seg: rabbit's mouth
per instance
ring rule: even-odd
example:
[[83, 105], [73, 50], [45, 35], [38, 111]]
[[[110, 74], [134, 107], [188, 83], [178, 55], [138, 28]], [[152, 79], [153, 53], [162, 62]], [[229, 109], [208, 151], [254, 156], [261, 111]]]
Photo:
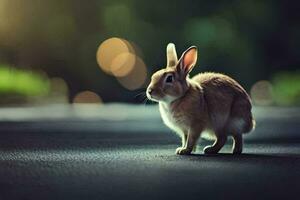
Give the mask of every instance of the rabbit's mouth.
[[170, 103], [177, 99], [176, 97], [168, 95], [169, 94], [166, 94], [162, 91], [152, 90], [148, 88], [146, 92], [146, 95], [149, 100], [156, 102], [161, 102]]
[[152, 101], [159, 102], [160, 98], [159, 97], [154, 95], [155, 94], [149, 94], [147, 91], [146, 95], [148, 99]]
[[152, 101], [158, 102], [165, 97], [164, 96], [164, 95], [159, 92], [158, 91], [153, 89], [150, 87], [148, 87], [146, 93], [147, 98]]

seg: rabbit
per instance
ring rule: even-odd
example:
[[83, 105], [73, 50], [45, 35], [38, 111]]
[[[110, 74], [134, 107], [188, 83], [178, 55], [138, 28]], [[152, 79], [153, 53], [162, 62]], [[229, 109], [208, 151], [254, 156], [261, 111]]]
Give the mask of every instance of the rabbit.
[[226, 142], [229, 135], [233, 138], [232, 154], [241, 154], [243, 149], [243, 134], [252, 131], [255, 126], [255, 121], [252, 114], [252, 106], [250, 97], [240, 84], [228, 76], [220, 73], [206, 72], [197, 74], [190, 79], [189, 74], [194, 67], [197, 61], [197, 46], [192, 46], [186, 50], [178, 61], [175, 45], [171, 42], [167, 47], [167, 67], [156, 72], [151, 76], [151, 81], [146, 90], [146, 95], [149, 100], [158, 102], [161, 116], [164, 123], [181, 137], [182, 145], [176, 149], [176, 154], [183, 155], [191, 154], [195, 150], [197, 141], [200, 136], [216, 140], [213, 144], [204, 148], [203, 150], [205, 154], [215, 154], [219, 152]]

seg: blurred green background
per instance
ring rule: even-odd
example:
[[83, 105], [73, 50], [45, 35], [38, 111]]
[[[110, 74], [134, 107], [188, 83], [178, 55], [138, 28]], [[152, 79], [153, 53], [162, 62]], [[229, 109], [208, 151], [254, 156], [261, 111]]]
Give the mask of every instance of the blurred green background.
[[[191, 74], [206, 71], [215, 71], [224, 73], [231, 76], [240, 82], [251, 95], [256, 105], [281, 105], [285, 106], [300, 105], [300, 73], [299, 69], [300, 59], [300, 15], [298, 2], [274, 0], [270, 1], [254, 0], [200, 1], [184, 0], [145, 1], [137, 0], [91, 0], [87, 1], [75, 0], [0, 0], [0, 106], [15, 105], [65, 103], [96, 103], [119, 102], [140, 103], [133, 97], [145, 88], [152, 73], [166, 65], [165, 47], [170, 42], [175, 43], [179, 54], [192, 45], [196, 45], [199, 50], [199, 56], [198, 65]], [[104, 70], [105, 66], [101, 66], [101, 62], [110, 63], [112, 54], [116, 57], [122, 41], [128, 46], [128, 51], [133, 57], [134, 67], [125, 73], [116, 75]], [[118, 69], [121, 65], [128, 68], [130, 60], [123, 60], [119, 58], [113, 62]], [[118, 44], [109, 43], [113, 37]]]

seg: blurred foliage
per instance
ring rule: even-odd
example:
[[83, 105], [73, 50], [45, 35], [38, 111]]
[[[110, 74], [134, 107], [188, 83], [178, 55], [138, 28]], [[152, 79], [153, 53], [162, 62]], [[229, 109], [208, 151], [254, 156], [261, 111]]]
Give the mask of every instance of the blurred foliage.
[[9, 96], [14, 96], [18, 97], [19, 101], [21, 98], [25, 102], [27, 97], [42, 96], [44, 96], [48, 94], [49, 90], [49, 83], [47, 79], [43, 76], [37, 73], [27, 70], [28, 71], [15, 69], [6, 65], [0, 65], [0, 93], [2, 97]]
[[[90, 90], [95, 92], [106, 102], [116, 101], [129, 102], [134, 102], [135, 92], [128, 91], [113, 77], [107, 75], [98, 67], [95, 56], [97, 49], [101, 42], [112, 37], [120, 37], [135, 43], [140, 50], [141, 57], [146, 63], [149, 74], [166, 65], [165, 48], [170, 41], [176, 43], [178, 55], [191, 45], [199, 46], [199, 58], [198, 65], [192, 73], [193, 74], [203, 71], [216, 71], [225, 73], [237, 79], [248, 91], [256, 81], [270, 79], [275, 72], [298, 69], [300, 64], [300, 44], [298, 39], [300, 31], [300, 14], [297, 1], [262, 0], [238, 0], [206, 1], [188, 0], [184, 1], [176, 0], [152, 1], [128, 0], [90, 0], [85, 2], [78, 0], [54, 0], [48, 1], [26, 0], [0, 0], [0, 63], [7, 63], [23, 70], [21, 66], [31, 66], [30, 69], [44, 71], [50, 78], [59, 77], [65, 80], [69, 90], [68, 94], [71, 101], [80, 91]], [[45, 83], [39, 82], [41, 85], [30, 86], [25, 83], [23, 87], [47, 90]], [[31, 89], [13, 90], [29, 95]], [[288, 93], [291, 87], [286, 84], [280, 88]], [[275, 80], [274, 85], [278, 84]]]
[[300, 71], [298, 71], [293, 73], [291, 72], [281, 72], [277, 74], [275, 74], [272, 80], [273, 86], [273, 93], [274, 97], [273, 98], [276, 104], [279, 105], [286, 105], [284, 106], [291, 105], [300, 105]]

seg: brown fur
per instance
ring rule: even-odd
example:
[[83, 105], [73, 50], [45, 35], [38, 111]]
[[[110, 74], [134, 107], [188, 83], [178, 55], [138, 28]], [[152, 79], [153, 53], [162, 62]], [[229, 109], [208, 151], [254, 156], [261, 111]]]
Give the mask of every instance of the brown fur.
[[[242, 134], [251, 131], [254, 127], [254, 122], [251, 111], [251, 101], [245, 90], [234, 80], [228, 76], [217, 73], [201, 73], [190, 79], [188, 75], [196, 63], [197, 57], [197, 51], [196, 47], [192, 47], [183, 53], [182, 57], [178, 61], [174, 44], [169, 44], [167, 48], [168, 64], [167, 68], [159, 71], [154, 74], [147, 90], [147, 95], [149, 99], [159, 102], [159, 106], [162, 118], [166, 125], [175, 131], [182, 139], [182, 147], [177, 148], [176, 154], [190, 154], [195, 147], [197, 140], [204, 130], [210, 130], [215, 138], [215, 143], [211, 146], [205, 147], [204, 153], [217, 153], [224, 145], [229, 135], [234, 138], [233, 152], [238, 154], [242, 152], [243, 145], [242, 138]], [[166, 79], [170, 76], [172, 76], [170, 84]], [[171, 67], [170, 63], [177, 63]]]

